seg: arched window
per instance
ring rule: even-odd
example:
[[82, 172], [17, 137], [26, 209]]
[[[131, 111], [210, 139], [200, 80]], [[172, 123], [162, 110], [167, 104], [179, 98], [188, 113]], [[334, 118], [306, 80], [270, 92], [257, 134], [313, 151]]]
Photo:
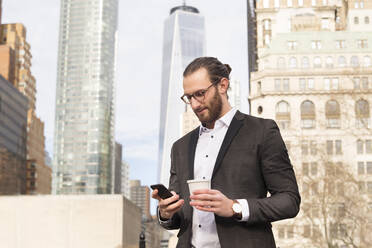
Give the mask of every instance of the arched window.
[[302, 57], [301, 64], [303, 69], [304, 68], [309, 68], [310, 66], [309, 58], [307, 57]]
[[365, 68], [366, 67], [370, 67], [371, 65], [371, 57], [369, 56], [364, 56], [363, 63]]
[[291, 57], [289, 61], [289, 67], [292, 68], [297, 68], [297, 59], [295, 57]]
[[326, 58], [326, 67], [328, 68], [332, 68], [333, 66], [333, 57], [329, 56]]
[[338, 66], [341, 67], [345, 67], [346, 65], [346, 58], [344, 56], [340, 56], [338, 59]]
[[277, 68], [280, 69], [284, 69], [286, 67], [285, 62], [285, 61], [284, 57], [279, 57], [277, 61]]
[[313, 102], [309, 100], [305, 100], [301, 105], [301, 120], [302, 128], [314, 128], [315, 126], [315, 106]]
[[327, 127], [330, 128], [340, 128], [340, 108], [339, 103], [335, 100], [328, 100], [325, 107], [326, 118], [327, 120]]
[[359, 60], [357, 56], [352, 56], [351, 59], [351, 66], [354, 67], [358, 67], [359, 65]]
[[356, 125], [357, 128], [369, 128], [370, 126], [370, 112], [369, 105], [368, 101], [364, 100], [365, 99], [361, 99], [356, 102], [355, 107]]
[[321, 68], [321, 58], [318, 56], [314, 58], [314, 68]]
[[278, 102], [276, 106], [276, 120], [281, 129], [286, 129], [289, 127], [290, 123], [290, 108], [289, 103], [283, 100], [279, 102]]

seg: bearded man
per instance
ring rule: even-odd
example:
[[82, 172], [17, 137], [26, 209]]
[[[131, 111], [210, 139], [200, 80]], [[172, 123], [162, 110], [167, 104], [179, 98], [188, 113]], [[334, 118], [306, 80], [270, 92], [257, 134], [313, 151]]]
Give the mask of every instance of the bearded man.
[[[218, 59], [211, 57], [202, 57], [194, 60], [185, 68], [183, 84], [184, 94], [181, 98], [186, 104], [190, 104], [194, 112], [201, 122], [200, 126], [175, 142], [172, 147], [170, 177], [169, 187], [172, 192], [173, 196], [166, 199], [159, 198], [157, 189], [153, 191], [152, 197], [158, 200], [158, 218], [161, 225], [168, 229], [179, 229], [177, 247], [213, 248], [217, 247], [228, 248], [235, 247], [262, 248], [276, 248], [270, 222], [295, 217], [299, 211], [300, 197], [294, 172], [288, 156], [287, 150], [281, 136], [277, 125], [273, 120], [258, 118], [246, 115], [231, 107], [228, 101], [229, 75], [231, 71], [230, 66], [222, 64]], [[211, 179], [211, 189], [196, 190], [190, 193], [186, 182], [191, 179]]]

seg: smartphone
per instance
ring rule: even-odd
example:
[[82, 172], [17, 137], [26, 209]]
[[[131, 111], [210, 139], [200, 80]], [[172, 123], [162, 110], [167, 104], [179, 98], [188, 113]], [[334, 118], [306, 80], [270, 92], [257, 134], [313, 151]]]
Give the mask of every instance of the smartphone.
[[166, 199], [173, 196], [173, 194], [162, 184], [157, 184], [153, 185], [150, 185], [151, 189], [155, 190], [156, 189], [158, 190], [158, 194], [162, 199]]

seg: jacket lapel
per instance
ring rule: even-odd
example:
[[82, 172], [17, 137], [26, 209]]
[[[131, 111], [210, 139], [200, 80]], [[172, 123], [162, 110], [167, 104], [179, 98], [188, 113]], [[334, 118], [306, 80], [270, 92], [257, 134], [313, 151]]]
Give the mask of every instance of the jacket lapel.
[[212, 179], [213, 178], [221, 164], [224, 157], [233, 139], [243, 124], [244, 115], [241, 112], [237, 111], [231, 122], [226, 134], [217, 157], [216, 161], [212, 175]]
[[201, 128], [197, 127], [199, 128], [194, 129], [191, 134], [188, 150], [189, 166], [189, 177], [188, 175], [189, 180], [194, 179], [194, 166], [195, 154], [197, 143], [199, 136], [199, 129]]

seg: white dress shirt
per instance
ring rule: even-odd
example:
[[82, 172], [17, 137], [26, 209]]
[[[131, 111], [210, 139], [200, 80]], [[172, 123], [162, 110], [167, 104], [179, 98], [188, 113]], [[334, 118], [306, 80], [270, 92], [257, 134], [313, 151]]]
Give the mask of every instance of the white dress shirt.
[[[229, 126], [237, 110], [233, 108], [222, 117], [216, 121], [213, 129], [209, 129], [200, 125], [199, 137], [196, 148], [194, 164], [194, 179], [211, 179], [215, 163], [223, 141]], [[191, 244], [197, 248], [218, 248], [220, 245], [217, 233], [214, 213], [201, 211], [194, 208], [193, 214], [192, 237]], [[249, 209], [247, 199], [238, 199], [238, 202], [241, 204], [243, 209], [242, 214], [242, 221], [247, 221], [249, 216]]]

